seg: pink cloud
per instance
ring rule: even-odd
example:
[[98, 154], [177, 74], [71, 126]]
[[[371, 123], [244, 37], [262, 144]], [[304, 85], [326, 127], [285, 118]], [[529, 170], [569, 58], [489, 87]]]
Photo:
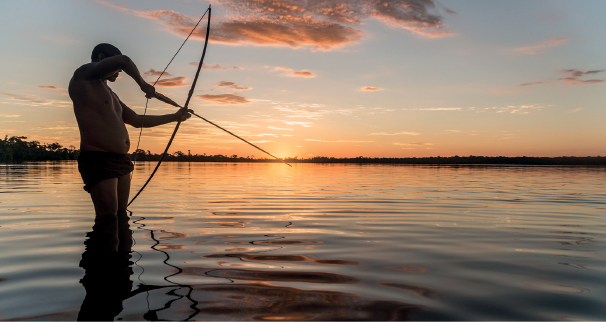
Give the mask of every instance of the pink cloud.
[[185, 78], [186, 77], [175, 77], [173, 78], [167, 79], [163, 79], [157, 82], [155, 86], [162, 87], [178, 87], [190, 85], [184, 82]]
[[[435, 0], [395, 0], [387, 1], [365, 0], [350, 1], [330, 0], [311, 0], [307, 1], [285, 0], [260, 0], [256, 1], [238, 0], [222, 0], [218, 3], [232, 13], [214, 24], [211, 38], [212, 42], [234, 45], [283, 46], [294, 48], [307, 47], [327, 51], [361, 41], [363, 32], [353, 28], [362, 25], [363, 21], [373, 18], [395, 27], [405, 29], [423, 37], [436, 38], [455, 35], [454, 33], [445, 29], [441, 16], [437, 12]], [[142, 17], [153, 19], [168, 26], [168, 30], [182, 37], [188, 36], [197, 19], [169, 10], [147, 11], [138, 11], [129, 9], [123, 6], [101, 1], [104, 4], [120, 10], [125, 10]], [[202, 39], [205, 35], [204, 27], [195, 31], [192, 37]]]
[[312, 78], [316, 76], [316, 75], [310, 72], [302, 71], [304, 72], [294, 72], [288, 75], [288, 76], [295, 77], [299, 77]]
[[551, 82], [533, 82], [531, 83], [527, 83], [521, 84], [518, 86], [529, 86], [536, 85], [551, 84]]
[[606, 71], [606, 70], [603, 69], [599, 70], [590, 70], [584, 69], [586, 70], [568, 69], [564, 69], [556, 71], [558, 72], [568, 74], [569, 76], [576, 77], [580, 77], [584, 75], [590, 75], [600, 73]]
[[365, 86], [360, 89], [363, 91], [380, 91], [385, 89], [368, 86]]
[[558, 78], [566, 85], [571, 85], [569, 86], [576, 85], [589, 85], [603, 82], [606, 80], [600, 79], [586, 80], [582, 80], [575, 77], [566, 77], [564, 78]]
[[241, 104], [250, 103], [250, 101], [243, 97], [239, 95], [235, 94], [220, 94], [214, 95], [210, 94], [206, 94], [204, 95], [198, 95], [197, 97], [201, 98], [201, 99], [218, 103], [222, 105], [229, 104]]
[[216, 85], [219, 87], [227, 87], [231, 89], [238, 90], [249, 90], [253, 88], [248, 87], [241, 87], [235, 84], [234, 82], [221, 81]]
[[292, 69], [287, 67], [275, 67], [274, 70], [280, 71], [278, 70], [287, 71], [292, 71]]
[[59, 90], [63, 90], [63, 88], [61, 88], [54, 86], [38, 86], [38, 88], [47, 89]]
[[555, 38], [532, 46], [522, 47], [514, 49], [514, 50], [525, 54], [534, 55], [544, 52], [544, 50], [548, 48], [557, 46], [567, 41], [567, 39], [563, 38]]
[[[234, 65], [222, 65], [219, 63], [215, 63], [213, 64], [203, 64], [202, 69], [220, 70], [233, 69], [243, 69], [245, 68]], [[199, 62], [190, 62], [189, 65], [196, 66], [196, 68], [199, 64]]]
[[160, 76], [160, 75], [168, 77], [173, 76], [170, 73], [166, 72], [162, 73], [161, 71], [157, 71], [153, 69], [150, 69], [150, 70], [144, 73], [144, 75], [151, 76]]

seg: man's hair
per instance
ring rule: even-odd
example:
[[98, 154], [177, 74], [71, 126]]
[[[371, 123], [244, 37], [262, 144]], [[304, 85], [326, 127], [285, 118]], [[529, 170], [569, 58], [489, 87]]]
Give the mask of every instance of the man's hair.
[[110, 44], [106, 43], [102, 43], [97, 45], [96, 45], [93, 50], [91, 55], [91, 59], [92, 61], [96, 61], [98, 60], [98, 56], [99, 54], [103, 54], [107, 57], [109, 57], [122, 54], [118, 48]]

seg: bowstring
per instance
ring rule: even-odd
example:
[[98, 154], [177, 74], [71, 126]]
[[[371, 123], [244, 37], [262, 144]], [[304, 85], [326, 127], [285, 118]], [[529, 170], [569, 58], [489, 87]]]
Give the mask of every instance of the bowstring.
[[[186, 38], [181, 45], [164, 69], [153, 84], [152, 86], [155, 86], [167, 69], [172, 62], [180, 51], [186, 42], [190, 37], [193, 33], [202, 20], [208, 12], [209, 9], [207, 9]], [[144, 122], [144, 118], [145, 118], [148, 107], [149, 98], [147, 98], [143, 116], [141, 121], [140, 132], [138, 138], [137, 146], [135, 150], [135, 154], [133, 162], [133, 166], [136, 163], [138, 154], [137, 151], [139, 150]], [[130, 176], [132, 181], [134, 174], [134, 168]]]

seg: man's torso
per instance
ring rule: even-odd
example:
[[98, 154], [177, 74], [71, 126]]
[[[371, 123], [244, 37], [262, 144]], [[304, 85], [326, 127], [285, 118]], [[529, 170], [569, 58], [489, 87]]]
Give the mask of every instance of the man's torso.
[[80, 132], [81, 142], [80, 149], [83, 151], [101, 151], [124, 154], [129, 152], [130, 144], [128, 133], [122, 117], [122, 107], [118, 98], [111, 90], [103, 80], [97, 79], [86, 79], [86, 70], [90, 63], [79, 68], [74, 74], [69, 85], [69, 94], [73, 102], [74, 110]]

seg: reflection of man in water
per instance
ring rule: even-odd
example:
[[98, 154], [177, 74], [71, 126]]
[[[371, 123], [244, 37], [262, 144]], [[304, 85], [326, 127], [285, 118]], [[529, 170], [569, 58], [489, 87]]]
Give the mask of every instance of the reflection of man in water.
[[69, 94], [73, 102], [74, 111], [80, 131], [81, 140], [78, 167], [85, 185], [84, 189], [90, 193], [96, 211], [96, 222], [100, 220], [116, 225], [117, 216], [126, 215], [125, 211], [130, 189], [130, 172], [134, 169], [127, 154], [130, 148], [129, 136], [125, 124], [137, 127], [152, 127], [189, 118], [190, 114], [179, 111], [173, 114], [142, 117], [125, 105], [107, 85], [107, 81], [113, 82], [117, 79], [119, 72], [123, 71], [134, 79], [148, 98], [155, 96], [155, 88], [143, 80], [136, 66], [130, 58], [122, 54], [118, 48], [109, 44], [99, 44], [93, 50], [91, 58], [92, 62], [79, 67], [74, 73], [69, 85]]
[[78, 317], [78, 321], [98, 321], [113, 320], [123, 309], [122, 303], [130, 294], [133, 283], [130, 279], [132, 272], [130, 254], [132, 244], [132, 233], [129, 227], [128, 217], [119, 219], [118, 226], [118, 240], [112, 238], [117, 227], [98, 222], [93, 226], [93, 231], [88, 233], [88, 238], [85, 242], [86, 248], [79, 266], [85, 269], [85, 276], [80, 280], [86, 291], [86, 296], [82, 304]]

